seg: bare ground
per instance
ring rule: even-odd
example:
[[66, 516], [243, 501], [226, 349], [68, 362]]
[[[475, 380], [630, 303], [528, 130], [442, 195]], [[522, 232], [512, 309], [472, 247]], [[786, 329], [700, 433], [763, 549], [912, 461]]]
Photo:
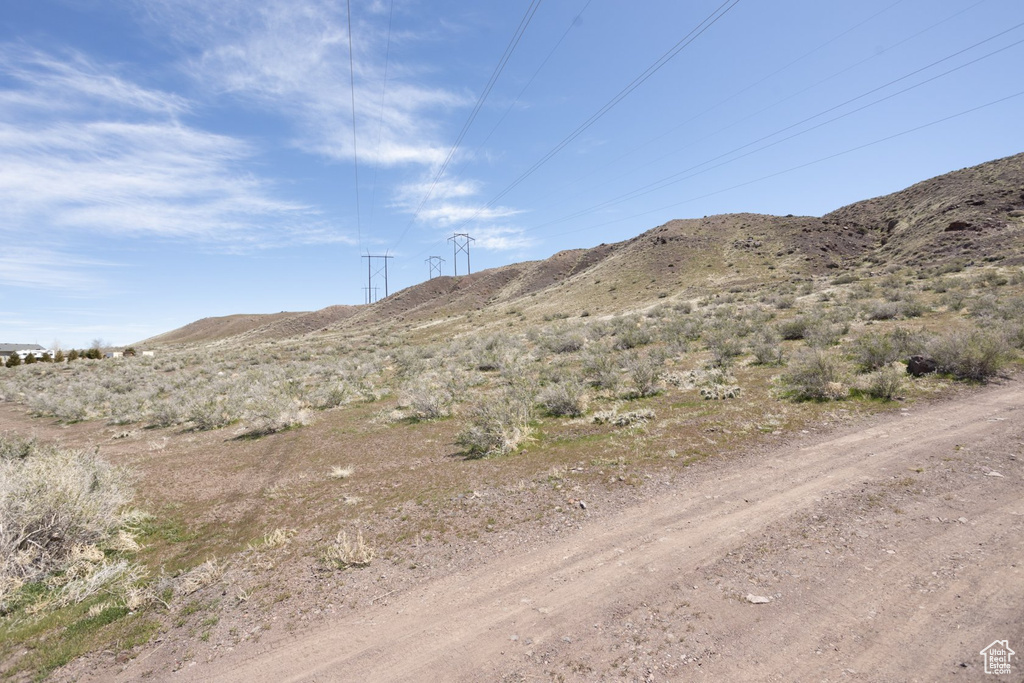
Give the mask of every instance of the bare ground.
[[[1024, 638], [1024, 422], [1020, 415], [1024, 386], [1012, 381], [823, 437], [808, 435], [784, 447], [702, 462], [661, 487], [661, 494], [620, 512], [592, 514], [581, 527], [558, 538], [498, 550], [478, 563], [302, 630], [247, 642], [212, 660], [179, 669], [160, 644], [102, 678], [194, 681], [459, 680], [729, 680], [914, 681], [999, 679], [984, 674], [980, 650], [998, 638], [1020, 651]], [[746, 596], [769, 597], [767, 604], [752, 604]]]

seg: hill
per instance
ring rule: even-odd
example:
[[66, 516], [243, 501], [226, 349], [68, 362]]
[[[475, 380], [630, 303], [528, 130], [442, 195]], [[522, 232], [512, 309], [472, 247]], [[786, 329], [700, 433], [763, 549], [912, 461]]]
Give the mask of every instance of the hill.
[[229, 340], [277, 340], [309, 334], [375, 328], [383, 323], [409, 327], [435, 321], [456, 319], [478, 311], [502, 314], [527, 311], [544, 316], [611, 312], [646, 306], [662, 297], [697, 297], [711, 290], [756, 287], [768, 281], [802, 279], [827, 272], [893, 264], [916, 267], [941, 267], [951, 263], [978, 262], [1024, 263], [1024, 153], [925, 180], [899, 192], [849, 205], [820, 217], [731, 214], [671, 221], [623, 242], [560, 252], [547, 259], [513, 264], [458, 277], [439, 277], [407, 288], [369, 306], [333, 306], [319, 311], [208, 318], [145, 341], [149, 344], [190, 344]]

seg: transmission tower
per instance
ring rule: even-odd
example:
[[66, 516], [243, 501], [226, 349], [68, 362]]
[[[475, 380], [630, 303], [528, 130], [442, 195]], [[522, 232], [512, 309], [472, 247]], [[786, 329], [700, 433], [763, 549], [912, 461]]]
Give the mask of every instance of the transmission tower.
[[457, 276], [457, 257], [460, 252], [466, 254], [467, 274], [471, 274], [470, 259], [470, 243], [475, 240], [466, 233], [456, 233], [447, 239], [453, 243], [454, 274]]
[[[376, 294], [377, 288], [373, 286], [373, 280], [374, 276], [383, 273], [385, 298], [389, 295], [388, 284], [388, 259], [395, 258], [387, 253], [384, 255], [373, 255], [369, 253], [360, 257], [367, 259], [367, 270], [368, 278], [366, 290], [367, 295], [367, 299], [366, 303], [372, 303], [376, 301]], [[373, 259], [383, 259], [383, 267], [374, 272], [373, 268]], [[371, 300], [371, 292], [373, 296]]]
[[429, 268], [429, 279], [433, 279], [434, 277], [438, 277], [442, 275], [441, 264], [445, 262], [445, 260], [439, 256], [432, 256], [425, 260]]

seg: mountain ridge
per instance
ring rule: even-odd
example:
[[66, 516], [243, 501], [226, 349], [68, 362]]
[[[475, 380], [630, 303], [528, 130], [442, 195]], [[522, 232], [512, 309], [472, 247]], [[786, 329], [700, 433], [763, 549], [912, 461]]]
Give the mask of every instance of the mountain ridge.
[[337, 305], [310, 312], [241, 315], [206, 318], [138, 343], [146, 345], [285, 340], [311, 334], [375, 328], [383, 324], [412, 325], [469, 316], [486, 308], [504, 307], [506, 312], [528, 310], [539, 315], [560, 317], [612, 311], [641, 306], [669, 296], [697, 295], [709, 287], [755, 287], [769, 281], [811, 277], [849, 268], [894, 265], [917, 267], [939, 266], [952, 261], [1024, 264], [1024, 152], [930, 178], [893, 193], [853, 203], [820, 216], [776, 216], [748, 213], [722, 214], [696, 219], [675, 219], [620, 242], [560, 251], [546, 259], [510, 264], [462, 276], [441, 276], [407, 287], [373, 304], [358, 306]]

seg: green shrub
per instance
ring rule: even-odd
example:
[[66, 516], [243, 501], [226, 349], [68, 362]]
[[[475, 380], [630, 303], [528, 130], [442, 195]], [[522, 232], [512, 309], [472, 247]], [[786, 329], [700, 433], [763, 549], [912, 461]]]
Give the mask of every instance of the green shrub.
[[784, 389], [794, 398], [801, 400], [834, 400], [842, 398], [848, 394], [847, 373], [845, 365], [838, 355], [830, 351], [812, 348], [805, 350], [790, 363], [788, 371], [781, 378]]
[[585, 384], [576, 377], [569, 377], [548, 386], [540, 393], [539, 401], [549, 415], [557, 417], [580, 417], [587, 411], [588, 399]]
[[487, 397], [471, 409], [469, 416], [469, 424], [456, 436], [456, 443], [470, 456], [479, 457], [496, 454], [508, 454], [530, 437], [533, 405], [533, 397], [527, 393], [513, 388], [507, 388], [498, 394]]
[[890, 401], [897, 397], [903, 385], [905, 372], [903, 366], [894, 364], [881, 367], [865, 377], [865, 393], [874, 398]]
[[779, 335], [785, 340], [798, 340], [803, 339], [810, 325], [810, 321], [802, 315], [797, 317], [778, 323], [777, 327]]
[[[6, 609], [5, 604], [23, 582], [38, 581], [64, 569], [88, 548], [95, 548], [115, 539], [126, 523], [121, 511], [132, 497], [125, 472], [111, 466], [93, 453], [60, 449], [30, 441], [22, 441], [0, 435], [0, 614]], [[93, 549], [90, 553], [98, 563], [104, 557], [102, 552]]]
[[1010, 356], [1008, 345], [1002, 336], [978, 330], [966, 331], [957, 330], [934, 338], [928, 346], [929, 355], [935, 360], [938, 372], [949, 374], [958, 379], [985, 381], [998, 374]]
[[655, 396], [660, 390], [660, 381], [664, 371], [663, 366], [664, 360], [659, 354], [647, 354], [645, 355], [634, 355], [627, 361], [626, 368], [632, 382], [634, 394], [639, 397]]
[[771, 328], [766, 328], [756, 336], [751, 346], [751, 352], [753, 353], [756, 363], [762, 365], [783, 365], [785, 362], [785, 356], [784, 351], [780, 343], [780, 336]]
[[705, 340], [713, 358], [715, 365], [722, 367], [728, 367], [732, 365], [736, 358], [744, 353], [745, 347], [735, 330], [730, 327], [714, 330], [714, 331], [706, 335]]
[[870, 372], [888, 365], [900, 358], [902, 352], [890, 334], [869, 333], [857, 338], [852, 345], [852, 351], [855, 362], [861, 372]]

